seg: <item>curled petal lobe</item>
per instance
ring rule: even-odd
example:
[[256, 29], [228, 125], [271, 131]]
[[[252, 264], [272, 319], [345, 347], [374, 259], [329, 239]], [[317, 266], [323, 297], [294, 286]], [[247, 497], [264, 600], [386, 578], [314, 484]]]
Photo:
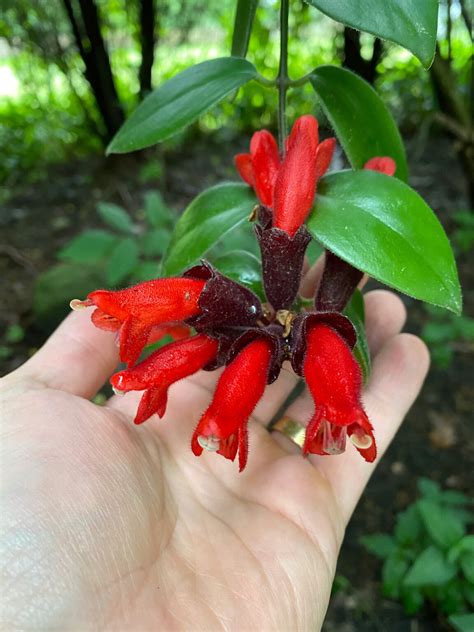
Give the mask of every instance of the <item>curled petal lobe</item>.
[[393, 176], [396, 170], [396, 163], [392, 158], [388, 157], [373, 157], [364, 164], [364, 169], [377, 171], [385, 174], [391, 176]]
[[252, 158], [253, 170], [255, 182], [255, 189], [258, 197], [263, 204], [270, 207], [273, 205], [273, 192], [276, 179], [280, 165], [279, 155], [277, 142], [271, 133], [266, 130], [262, 130], [254, 134], [251, 141], [250, 150]]
[[267, 338], [260, 338], [247, 345], [225, 369], [219, 380], [212, 402], [201, 418], [197, 426], [192, 439], [192, 450], [196, 456], [202, 454], [203, 449], [216, 451], [232, 461], [239, 452], [239, 466], [240, 470], [245, 468], [247, 457], [247, 421], [262, 395], [266, 387], [272, 354], [272, 344]]
[[328, 138], [320, 143], [317, 148], [316, 153], [316, 180], [320, 179], [324, 175], [328, 169], [331, 163], [335, 149], [336, 145], [336, 138]]
[[234, 160], [238, 172], [241, 177], [246, 183], [252, 187], [255, 187], [255, 180], [253, 168], [251, 155], [242, 153], [235, 156]]
[[324, 324], [316, 324], [307, 330], [307, 346], [303, 370], [307, 384], [315, 403], [315, 413], [307, 428], [303, 451], [319, 454], [338, 454], [344, 451], [347, 434], [366, 461], [374, 461], [376, 454], [375, 442], [371, 425], [361, 403], [361, 392], [362, 378], [360, 368], [345, 340], [332, 328]]

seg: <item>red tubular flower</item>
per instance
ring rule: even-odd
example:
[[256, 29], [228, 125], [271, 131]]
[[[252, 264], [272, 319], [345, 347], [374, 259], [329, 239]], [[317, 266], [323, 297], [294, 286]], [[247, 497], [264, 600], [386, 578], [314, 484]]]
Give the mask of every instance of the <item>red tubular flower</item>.
[[311, 453], [324, 455], [342, 453], [345, 449], [346, 434], [367, 462], [373, 462], [376, 457], [376, 446], [372, 427], [361, 403], [361, 370], [348, 345], [336, 331], [324, 324], [316, 324], [308, 331], [306, 353], [303, 369], [306, 381], [315, 403], [315, 413], [307, 427], [303, 453]]
[[277, 142], [271, 133], [266, 130], [262, 130], [253, 134], [250, 145], [250, 154], [238, 154], [235, 158], [236, 167], [243, 180], [248, 184], [253, 187], [262, 204], [271, 207], [273, 204], [273, 191], [274, 185], [280, 165], [279, 155]]
[[272, 352], [272, 346], [270, 340], [263, 338], [259, 338], [246, 346], [225, 369], [219, 380], [213, 400], [199, 422], [193, 435], [192, 442], [192, 450], [196, 456], [201, 455], [203, 450], [215, 451], [233, 461], [239, 452], [239, 472], [244, 469], [247, 461], [248, 451], [248, 436], [247, 425], [248, 419], [262, 395], [266, 387]]
[[171, 343], [158, 350], [134, 367], [114, 374], [110, 380], [114, 390], [123, 393], [134, 390], [136, 391], [145, 390], [140, 402], [134, 422], [139, 425], [157, 412], [160, 418], [165, 414], [167, 399], [168, 389], [173, 383], [199, 371], [215, 358], [218, 348], [218, 342], [202, 333], [190, 338]]
[[117, 291], [99, 290], [90, 293], [84, 302], [76, 299], [70, 302], [73, 309], [79, 309], [91, 306], [96, 306], [91, 318], [96, 327], [111, 331], [120, 331], [120, 359], [130, 365], [135, 363], [155, 326], [165, 324], [174, 324], [200, 314], [199, 299], [206, 282], [200, 279], [184, 278], [166, 278], [144, 282], [126, 289]]
[[296, 120], [287, 142], [287, 153], [276, 179], [274, 191], [274, 213], [273, 226], [282, 229], [292, 236], [304, 222], [311, 208], [316, 190], [317, 181], [328, 169], [335, 147], [335, 138], [329, 138], [318, 145], [318, 122], [313, 116], [307, 115]]
[[396, 170], [396, 163], [392, 158], [388, 157], [373, 157], [364, 164], [364, 169], [377, 171], [385, 174], [391, 176], [393, 176]]

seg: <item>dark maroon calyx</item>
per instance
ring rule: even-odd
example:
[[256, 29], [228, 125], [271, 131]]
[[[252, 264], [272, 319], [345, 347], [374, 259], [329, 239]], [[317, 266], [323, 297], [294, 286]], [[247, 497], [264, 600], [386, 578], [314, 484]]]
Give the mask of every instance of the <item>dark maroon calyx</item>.
[[319, 311], [327, 311], [342, 312], [350, 300], [353, 293], [364, 274], [331, 252], [327, 250], [325, 252], [325, 264], [320, 284], [315, 297], [315, 308]]
[[286, 232], [278, 228], [270, 227], [265, 228], [256, 224], [255, 231], [260, 246], [262, 261], [263, 280], [266, 297], [275, 310], [290, 309], [298, 293], [301, 278], [305, 252], [308, 245], [311, 240], [311, 235], [304, 226], [300, 227], [292, 238]]
[[328, 326], [335, 330], [345, 341], [352, 350], [357, 341], [357, 335], [354, 327], [350, 320], [345, 316], [337, 312], [309, 312], [305, 314], [299, 314], [293, 321], [290, 341], [292, 350], [291, 361], [292, 368], [298, 375], [303, 376], [303, 365], [306, 352], [307, 328], [317, 324], [323, 324]]
[[237, 338], [229, 350], [227, 358], [227, 363], [232, 361], [244, 347], [257, 339], [266, 338], [271, 344], [272, 354], [268, 372], [268, 384], [272, 383], [278, 378], [282, 364], [286, 357], [287, 353], [287, 344], [283, 336], [283, 327], [276, 323], [264, 328], [255, 328], [249, 329]]
[[209, 328], [248, 327], [254, 326], [262, 317], [262, 308], [259, 298], [252, 292], [238, 283], [223, 275], [208, 262], [202, 259], [202, 264], [192, 267], [182, 275], [189, 278], [202, 279], [207, 281], [199, 299], [200, 314], [186, 322], [200, 331]]

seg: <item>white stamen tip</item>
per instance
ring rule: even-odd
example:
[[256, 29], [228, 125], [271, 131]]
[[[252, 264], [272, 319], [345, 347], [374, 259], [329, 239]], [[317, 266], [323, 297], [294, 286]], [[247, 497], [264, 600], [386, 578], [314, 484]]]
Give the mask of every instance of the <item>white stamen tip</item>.
[[75, 311], [79, 311], [83, 309], [87, 309], [88, 305], [84, 303], [86, 302], [79, 299], [72, 299], [70, 302], [70, 308]]
[[125, 392], [117, 389], [115, 386], [112, 386], [112, 389], [115, 395], [122, 396], [126, 393]]
[[204, 449], [208, 451], [214, 452], [220, 449], [220, 439], [212, 435], [208, 436], [199, 435], [197, 438], [199, 445]]
[[373, 440], [371, 436], [361, 431], [356, 431], [349, 437], [354, 446], [359, 449], [367, 449], [372, 446]]

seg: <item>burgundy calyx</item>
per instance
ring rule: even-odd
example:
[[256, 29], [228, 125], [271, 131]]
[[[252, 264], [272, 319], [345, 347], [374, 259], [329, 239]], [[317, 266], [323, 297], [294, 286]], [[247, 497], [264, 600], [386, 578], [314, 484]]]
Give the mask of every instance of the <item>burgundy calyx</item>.
[[278, 378], [283, 362], [286, 358], [287, 350], [287, 344], [283, 336], [283, 328], [279, 323], [274, 323], [264, 328], [255, 328], [249, 329], [237, 338], [229, 350], [226, 363], [231, 362], [240, 352], [245, 346], [258, 339], [265, 338], [271, 343], [272, 349], [272, 353], [268, 373], [268, 384], [272, 383]]
[[202, 260], [202, 263], [191, 268], [184, 273], [184, 277], [208, 280], [199, 298], [200, 314], [188, 320], [187, 323], [200, 331], [210, 328], [217, 329], [223, 329], [234, 327], [253, 327], [262, 317], [262, 307], [259, 299], [253, 292], [227, 277], [223, 275], [206, 260]]
[[278, 228], [256, 225], [255, 230], [261, 252], [263, 277], [265, 293], [268, 301], [276, 310], [283, 309], [290, 309], [298, 293], [306, 249], [311, 239], [311, 235], [305, 227], [301, 226], [292, 238], [285, 231]]
[[320, 284], [315, 297], [315, 306], [316, 310], [321, 311], [342, 312], [350, 300], [355, 289], [363, 277], [363, 273], [328, 250], [325, 250], [325, 261], [324, 268]]
[[357, 334], [353, 325], [347, 317], [337, 312], [319, 312], [309, 312], [305, 314], [299, 314], [293, 321], [290, 341], [292, 350], [291, 359], [291, 364], [293, 369], [298, 375], [303, 376], [303, 368], [306, 351], [307, 331], [308, 326], [316, 324], [324, 324], [330, 327], [338, 333], [347, 343], [351, 350], [357, 342]]

